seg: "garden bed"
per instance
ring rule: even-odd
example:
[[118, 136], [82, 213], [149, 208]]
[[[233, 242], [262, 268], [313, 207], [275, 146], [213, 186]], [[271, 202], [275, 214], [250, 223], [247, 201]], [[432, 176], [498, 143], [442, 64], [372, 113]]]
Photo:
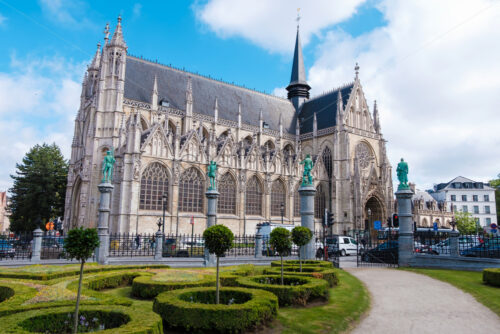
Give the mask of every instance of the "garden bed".
[[215, 286], [215, 277], [211, 275], [208, 275], [198, 280], [182, 282], [184, 281], [164, 281], [154, 280], [154, 276], [144, 276], [138, 277], [133, 280], [132, 287], [132, 295], [136, 297], [146, 299], [150, 299], [155, 297], [162, 292], [180, 289], [195, 287]]
[[276, 317], [278, 308], [278, 299], [274, 294], [261, 290], [238, 288], [220, 288], [220, 304], [215, 304], [215, 288], [211, 287], [202, 288], [192, 288], [165, 292], [158, 295], [155, 299], [153, 306], [153, 310], [158, 313], [169, 327], [183, 331], [218, 332], [222, 333], [231, 332], [238, 332], [253, 328]]
[[237, 280], [238, 285], [246, 288], [261, 289], [274, 293], [278, 298], [279, 304], [280, 306], [289, 305], [306, 305], [308, 301], [311, 301], [317, 299], [327, 300], [329, 284], [326, 280], [303, 276], [284, 275], [284, 285], [279, 284], [281, 280], [280, 275], [257, 275], [259, 276], [242, 277]]
[[[328, 261], [316, 260], [302, 260], [302, 266], [305, 267], [318, 267], [333, 268], [333, 263]], [[299, 260], [287, 260], [283, 261], [283, 266], [295, 266], [299, 267], [300, 265]], [[281, 262], [279, 261], [272, 261], [271, 264], [272, 267], [281, 267]]]
[[[284, 275], [304, 276], [316, 278], [323, 279], [327, 281], [330, 287], [332, 287], [338, 284], [338, 277], [336, 269], [331, 269], [323, 267], [306, 267], [304, 266], [301, 273], [299, 267], [284, 267]], [[281, 271], [281, 268], [272, 267], [272, 268], [264, 270], [264, 274], [280, 275]]]

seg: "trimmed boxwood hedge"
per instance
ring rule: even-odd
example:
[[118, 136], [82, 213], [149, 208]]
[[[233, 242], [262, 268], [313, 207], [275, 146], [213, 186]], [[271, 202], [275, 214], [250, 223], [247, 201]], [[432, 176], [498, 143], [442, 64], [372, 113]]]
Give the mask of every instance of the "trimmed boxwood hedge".
[[[123, 317], [130, 320], [127, 323], [119, 327], [105, 330], [98, 332], [104, 334], [108, 333], [125, 334], [163, 334], [162, 320], [158, 315], [151, 311], [138, 307], [131, 307], [103, 305], [96, 305], [94, 306], [82, 306], [79, 314], [94, 316], [100, 313], [105, 317], [111, 318], [109, 315], [123, 314]], [[74, 312], [74, 307], [60, 307], [58, 308], [44, 309], [21, 312], [11, 315], [2, 318], [0, 322], [0, 333], [6, 334], [13, 333], [24, 334], [33, 333], [35, 329], [48, 328], [53, 328], [62, 317], [66, 317]]]
[[483, 269], [483, 281], [487, 284], [494, 286], [500, 287], [500, 268], [491, 268], [487, 269]]
[[[221, 304], [215, 305], [215, 287], [205, 287], [203, 288], [192, 288], [165, 292], [158, 295], [154, 301], [153, 310], [158, 313], [169, 327], [180, 329], [184, 331], [214, 332], [225, 333], [241, 332], [271, 320], [276, 317], [278, 308], [278, 298], [273, 294], [262, 290], [239, 288], [220, 288]], [[228, 305], [227, 301], [232, 298], [244, 302]]]
[[14, 296], [14, 292], [15, 293], [13, 288], [6, 286], [0, 286], [0, 303]]
[[[303, 276], [284, 275], [284, 285], [280, 285], [280, 275], [257, 275], [259, 276], [242, 277], [237, 280], [237, 285], [244, 287], [256, 289], [262, 289], [274, 293], [278, 298], [280, 306], [289, 305], [305, 305], [308, 301], [319, 298], [327, 300], [329, 284], [326, 280]], [[266, 281], [272, 281], [267, 284]], [[292, 284], [299, 284], [297, 285], [290, 285]]]
[[[338, 278], [336, 269], [330, 269], [322, 267], [303, 267], [301, 273], [299, 267], [284, 267], [284, 274], [289, 275], [300, 276], [304, 276], [316, 278], [323, 279], [327, 281], [330, 287], [332, 287], [338, 284]], [[270, 269], [265, 269], [264, 272], [266, 274], [279, 275], [281, 271], [280, 268], [273, 267]]]
[[141, 276], [134, 279], [132, 285], [132, 295], [139, 298], [150, 299], [155, 297], [162, 292], [167, 291], [188, 288], [194, 287], [198, 287], [215, 286], [215, 276], [208, 276], [196, 281], [182, 282], [183, 281], [175, 282], [167, 282], [157, 281], [153, 280], [151, 276]]
[[[333, 268], [333, 263], [328, 261], [316, 260], [303, 260], [302, 262], [302, 266], [305, 267], [318, 267]], [[282, 262], [284, 266], [295, 266], [300, 267], [299, 260], [286, 260]], [[272, 267], [281, 267], [281, 262], [279, 261], [272, 261], [271, 264]]]

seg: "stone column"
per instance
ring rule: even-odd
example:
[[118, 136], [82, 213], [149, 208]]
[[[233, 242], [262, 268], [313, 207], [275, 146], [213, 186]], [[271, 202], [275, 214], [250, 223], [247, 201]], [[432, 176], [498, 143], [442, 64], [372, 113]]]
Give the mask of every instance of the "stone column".
[[262, 241], [262, 236], [261, 234], [257, 234], [256, 236], [255, 234], [255, 258], [262, 258], [262, 245], [263, 239]]
[[33, 233], [32, 253], [31, 260], [32, 262], [39, 263], [41, 259], [41, 248], [42, 244], [43, 232], [40, 228], [37, 228]]
[[161, 231], [157, 231], [156, 234], [156, 245], [154, 259], [157, 260], [162, 260], [162, 255], [163, 239], [163, 235]]
[[301, 186], [298, 191], [300, 195], [301, 207], [300, 214], [301, 212], [301, 226], [307, 227], [311, 230], [313, 234], [313, 238], [305, 246], [301, 247], [301, 253], [300, 255], [302, 259], [315, 259], [315, 239], [314, 234], [315, 230], [314, 225], [314, 199], [316, 191], [315, 187], [311, 185]]
[[413, 231], [413, 223], [411, 205], [411, 199], [413, 192], [409, 189], [400, 189], [395, 193], [397, 198], [399, 222], [399, 237], [398, 242], [399, 246], [398, 255], [399, 266], [403, 267], [407, 267], [413, 255], [414, 246]]
[[[206, 228], [210, 227], [216, 224], [217, 201], [219, 194], [216, 189], [209, 189], [205, 194], [207, 198], [207, 224]], [[215, 262], [216, 258], [214, 254], [210, 254], [206, 248], [205, 251], [205, 266], [215, 266]]]
[[97, 249], [97, 260], [99, 264], [108, 264], [109, 240], [109, 218], [111, 199], [111, 194], [113, 189], [113, 185], [109, 183], [101, 183], [98, 187], [100, 194], [99, 216], [98, 219], [98, 233], [100, 245]]
[[459, 255], [459, 246], [458, 242], [459, 232], [455, 230], [454, 229], [451, 233], [450, 231], [450, 239], [449, 237], [450, 243], [450, 256], [454, 256], [458, 257]]

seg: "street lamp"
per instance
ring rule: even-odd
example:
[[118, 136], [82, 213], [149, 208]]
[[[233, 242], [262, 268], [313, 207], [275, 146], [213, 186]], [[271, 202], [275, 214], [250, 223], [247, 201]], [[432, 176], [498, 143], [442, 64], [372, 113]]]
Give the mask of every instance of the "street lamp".
[[281, 216], [281, 223], [284, 224], [284, 213], [285, 207], [283, 202], [282, 201], [280, 206]]
[[163, 237], [165, 234], [165, 218], [166, 212], [167, 198], [167, 194], [165, 193], [163, 193], [162, 198], [163, 214], [163, 218], [162, 231]]
[[163, 224], [162, 225], [162, 220], [163, 219], [159, 218], [157, 224], [158, 228], [158, 232], [160, 232], [161, 227]]
[[368, 225], [367, 227], [369, 235], [370, 233], [369, 238], [369, 244], [371, 248], [371, 224], [370, 226], [371, 222], [371, 218], [372, 212], [370, 208], [367, 209], [368, 219]]

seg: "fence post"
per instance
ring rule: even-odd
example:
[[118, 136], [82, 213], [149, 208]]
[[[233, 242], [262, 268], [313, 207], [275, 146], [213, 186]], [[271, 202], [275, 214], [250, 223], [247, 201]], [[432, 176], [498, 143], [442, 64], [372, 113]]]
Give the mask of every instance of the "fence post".
[[160, 231], [156, 232], [156, 245], [154, 259], [157, 260], [162, 260], [162, 255], [163, 239], [163, 235], [161, 231], [159, 230]]
[[414, 246], [413, 228], [411, 204], [411, 199], [413, 195], [413, 191], [410, 189], [406, 189], [401, 187], [396, 193], [399, 221], [400, 227], [399, 225], [398, 250], [398, 262], [400, 267], [408, 267], [413, 256]]
[[449, 237], [450, 243], [450, 256], [454, 256], [458, 257], [459, 255], [459, 246], [458, 242], [459, 232], [454, 230], [450, 232], [450, 239]]
[[39, 228], [37, 228], [33, 233], [32, 255], [31, 260], [33, 262], [39, 263], [41, 259], [41, 253], [42, 243], [43, 231]]
[[262, 258], [262, 246], [263, 238], [261, 234], [257, 234], [256, 236], [255, 234], [255, 258]]
[[[298, 191], [300, 195], [300, 200], [301, 204], [300, 208], [301, 220], [301, 226], [309, 228], [314, 235], [315, 231], [314, 224], [314, 198], [316, 191], [315, 187], [312, 185], [302, 185]], [[298, 255], [303, 259], [310, 259], [314, 260], [316, 255], [315, 244], [315, 238], [312, 238], [307, 245], [301, 247], [301, 254]]]

